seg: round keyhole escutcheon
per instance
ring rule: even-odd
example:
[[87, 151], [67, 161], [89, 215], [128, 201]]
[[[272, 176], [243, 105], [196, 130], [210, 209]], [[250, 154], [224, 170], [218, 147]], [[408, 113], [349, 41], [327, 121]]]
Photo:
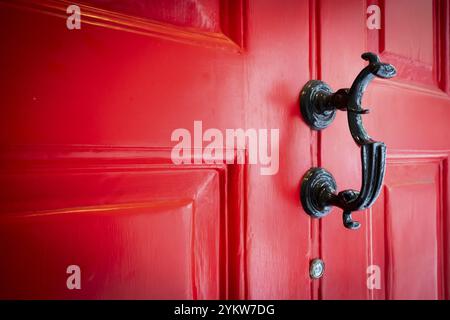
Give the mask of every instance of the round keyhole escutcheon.
[[311, 261], [310, 266], [310, 277], [313, 279], [318, 279], [322, 277], [324, 273], [325, 269], [325, 265], [322, 259], [315, 259]]

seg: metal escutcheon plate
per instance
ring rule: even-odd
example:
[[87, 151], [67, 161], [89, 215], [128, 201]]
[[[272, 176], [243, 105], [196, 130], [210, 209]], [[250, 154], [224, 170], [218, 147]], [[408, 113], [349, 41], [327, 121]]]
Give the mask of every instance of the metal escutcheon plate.
[[300, 93], [300, 109], [302, 116], [305, 121], [312, 129], [317, 130], [321, 130], [327, 127], [331, 124], [334, 119], [336, 115], [336, 110], [325, 111], [321, 112], [321, 111], [317, 109], [318, 102], [317, 100], [319, 96], [325, 96], [329, 95], [333, 93], [332, 89], [325, 83], [321, 81], [317, 80], [309, 80], [302, 89]]
[[323, 206], [320, 202], [319, 196], [324, 187], [334, 192], [337, 188], [336, 183], [333, 177], [329, 172], [322, 168], [317, 167], [309, 169], [302, 179], [301, 187], [300, 196], [303, 207], [307, 214], [315, 218], [321, 218], [329, 214], [332, 208], [331, 206]]
[[322, 259], [315, 259], [311, 261], [310, 266], [310, 271], [309, 271], [311, 279], [318, 279], [322, 277], [324, 273], [325, 269], [325, 265]]

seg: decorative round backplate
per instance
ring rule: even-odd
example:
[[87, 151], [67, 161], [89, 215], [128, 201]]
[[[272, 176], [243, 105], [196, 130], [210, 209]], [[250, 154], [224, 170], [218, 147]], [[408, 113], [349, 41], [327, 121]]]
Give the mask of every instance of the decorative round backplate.
[[301, 187], [300, 196], [302, 205], [307, 214], [315, 218], [321, 218], [327, 215], [331, 210], [332, 206], [324, 206], [320, 201], [320, 195], [325, 188], [333, 192], [337, 189], [336, 183], [333, 177], [329, 172], [322, 168], [310, 168], [304, 176], [302, 180]]
[[309, 80], [302, 89], [300, 93], [300, 110], [304, 120], [312, 129], [317, 130], [321, 130], [325, 128], [331, 124], [334, 119], [336, 115], [336, 110], [320, 111], [318, 107], [319, 105], [319, 99], [323, 98], [333, 93], [332, 89], [325, 83], [321, 81], [317, 80]]

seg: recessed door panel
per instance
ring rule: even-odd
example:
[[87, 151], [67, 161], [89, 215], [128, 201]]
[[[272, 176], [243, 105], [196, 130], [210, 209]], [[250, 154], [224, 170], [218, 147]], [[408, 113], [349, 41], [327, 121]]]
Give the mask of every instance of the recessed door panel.
[[[239, 243], [238, 233], [225, 236], [228, 223], [239, 224], [238, 194], [224, 199], [226, 182], [239, 186], [239, 167], [198, 165], [190, 167], [178, 167], [170, 163], [170, 159], [162, 157], [166, 153], [156, 150], [122, 149], [51, 148], [41, 149], [35, 153], [9, 150], [9, 157], [2, 157], [2, 185], [7, 187], [1, 198], [2, 208], [0, 218], [0, 249], [2, 256], [0, 267], [0, 297], [10, 299], [47, 298], [82, 299], [216, 299], [228, 296], [228, 277], [239, 277], [239, 269], [227, 269], [224, 262]], [[81, 290], [69, 290], [66, 282], [71, 274], [66, 272], [70, 265], [77, 265], [81, 271]], [[238, 174], [235, 178], [227, 173], [231, 170]], [[230, 260], [239, 265], [234, 256]], [[224, 243], [225, 239], [230, 241], [229, 246]]]

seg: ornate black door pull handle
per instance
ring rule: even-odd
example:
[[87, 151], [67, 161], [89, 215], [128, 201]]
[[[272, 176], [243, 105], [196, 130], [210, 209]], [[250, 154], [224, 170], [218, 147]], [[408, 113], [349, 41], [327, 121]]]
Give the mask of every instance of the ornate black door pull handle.
[[360, 228], [360, 223], [352, 220], [352, 212], [369, 208], [375, 201], [379, 195], [384, 177], [386, 157], [386, 147], [384, 143], [375, 141], [367, 134], [362, 122], [362, 115], [369, 112], [361, 107], [362, 96], [367, 86], [375, 76], [387, 79], [396, 76], [396, 70], [392, 65], [380, 62], [378, 56], [372, 53], [363, 53], [362, 58], [370, 62], [357, 76], [350, 89], [341, 89], [333, 93], [331, 89], [326, 83], [316, 80], [309, 81], [303, 88], [300, 95], [300, 107], [303, 118], [312, 129], [319, 130], [326, 128], [334, 119], [336, 110], [347, 111], [348, 122], [350, 131], [354, 140], [361, 148], [362, 174], [362, 185], [360, 191], [352, 190], [346, 190], [336, 193], [336, 183], [332, 175], [323, 168], [312, 168], [304, 175], [301, 186], [301, 202], [306, 212], [313, 217], [318, 218], [326, 216], [330, 211], [333, 205], [343, 209], [343, 225], [349, 229], [356, 229]]

